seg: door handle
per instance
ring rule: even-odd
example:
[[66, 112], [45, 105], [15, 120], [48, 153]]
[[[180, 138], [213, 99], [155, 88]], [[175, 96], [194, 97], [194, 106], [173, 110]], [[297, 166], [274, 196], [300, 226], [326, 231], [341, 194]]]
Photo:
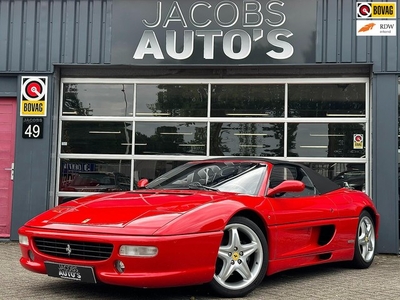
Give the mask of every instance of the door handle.
[[14, 176], [14, 163], [12, 163], [11, 166], [11, 168], [6, 168], [3, 170], [7, 170], [11, 171], [11, 174], [10, 179], [13, 180]]

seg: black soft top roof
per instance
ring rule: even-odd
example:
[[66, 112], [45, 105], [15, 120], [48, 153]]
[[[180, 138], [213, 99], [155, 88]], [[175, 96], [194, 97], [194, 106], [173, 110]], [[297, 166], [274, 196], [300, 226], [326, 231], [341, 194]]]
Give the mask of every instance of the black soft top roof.
[[320, 194], [324, 194], [342, 188], [340, 186], [328, 178], [323, 176], [310, 168], [300, 163], [283, 160], [276, 159], [265, 157], [253, 157], [232, 156], [228, 157], [219, 157], [211, 159], [207, 159], [207, 161], [230, 161], [235, 160], [240, 161], [267, 162], [273, 165], [290, 165], [299, 167], [303, 169], [309, 177]]

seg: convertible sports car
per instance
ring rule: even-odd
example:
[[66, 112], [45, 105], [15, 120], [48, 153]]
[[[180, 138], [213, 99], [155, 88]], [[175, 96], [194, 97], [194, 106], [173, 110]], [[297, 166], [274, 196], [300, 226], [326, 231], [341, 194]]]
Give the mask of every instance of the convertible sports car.
[[373, 261], [380, 217], [370, 198], [363, 192], [341, 187], [310, 169], [300, 164], [264, 158], [248, 157], [232, 157], [195, 161], [181, 165], [149, 183], [145, 178], [139, 181], [138, 190], [98, 194], [70, 201], [53, 208], [32, 219], [19, 229], [19, 239], [22, 255], [20, 262], [24, 268], [32, 271], [75, 281], [154, 288], [189, 285], [208, 284], [218, 295], [226, 297], [242, 297], [258, 286], [265, 276], [288, 269], [338, 261], [347, 261], [357, 268], [368, 268]]

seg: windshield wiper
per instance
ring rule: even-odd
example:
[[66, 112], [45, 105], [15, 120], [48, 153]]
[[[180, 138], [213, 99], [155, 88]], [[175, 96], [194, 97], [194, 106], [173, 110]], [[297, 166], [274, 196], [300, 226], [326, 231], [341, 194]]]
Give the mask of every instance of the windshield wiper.
[[205, 190], [216, 191], [220, 191], [216, 188], [214, 188], [203, 185], [201, 183], [197, 182], [193, 182], [188, 185], [189, 189], [198, 190]]

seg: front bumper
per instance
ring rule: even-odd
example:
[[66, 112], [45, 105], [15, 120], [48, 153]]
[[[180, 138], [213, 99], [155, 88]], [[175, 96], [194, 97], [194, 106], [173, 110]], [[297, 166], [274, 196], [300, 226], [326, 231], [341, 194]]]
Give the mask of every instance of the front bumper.
[[[22, 256], [20, 262], [23, 267], [34, 272], [47, 274], [45, 262], [74, 266], [92, 267], [97, 281], [109, 284], [127, 286], [156, 288], [199, 284], [210, 282], [214, 274], [215, 265], [223, 232], [214, 232], [172, 236], [134, 236], [99, 234], [89, 234], [85, 233], [35, 229], [26, 227], [19, 229], [19, 234], [27, 236], [29, 240], [29, 245], [20, 244]], [[73, 241], [83, 241], [93, 243], [111, 243], [113, 247], [110, 257], [100, 261], [73, 259], [66, 257], [57, 257], [39, 251], [34, 242], [35, 237]], [[158, 248], [158, 254], [153, 257], [136, 257], [120, 256], [119, 251], [120, 245], [154, 246]], [[115, 265], [117, 260], [122, 261], [125, 266], [124, 272], [119, 272]]]

